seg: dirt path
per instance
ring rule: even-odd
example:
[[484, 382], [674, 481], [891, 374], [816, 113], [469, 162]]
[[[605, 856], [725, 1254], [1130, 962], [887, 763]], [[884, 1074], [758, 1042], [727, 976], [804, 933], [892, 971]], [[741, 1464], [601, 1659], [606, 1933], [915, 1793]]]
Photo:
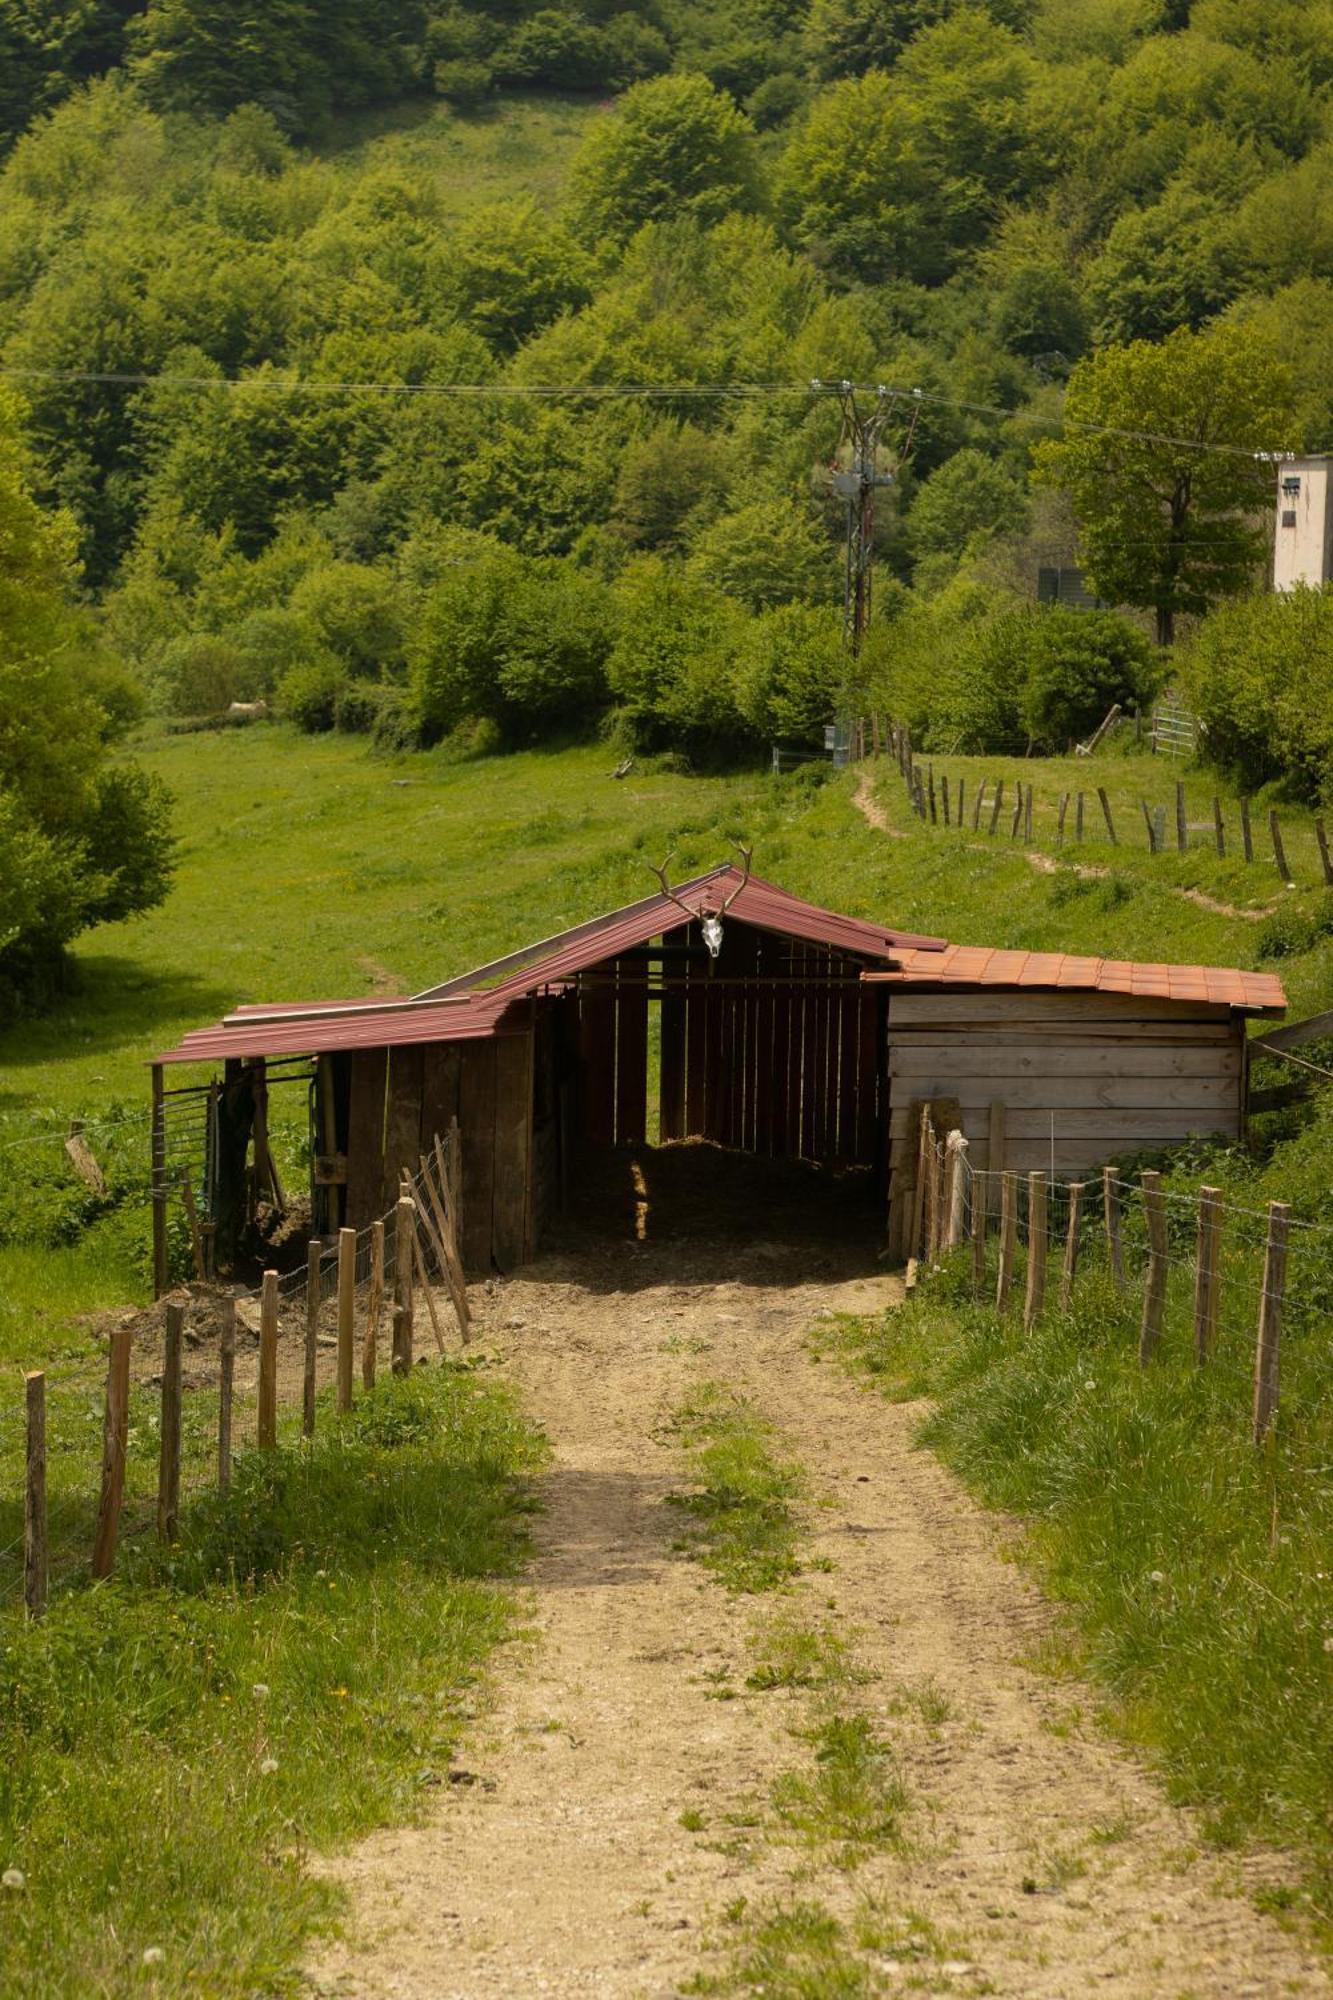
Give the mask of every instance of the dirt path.
[[[535, 1530], [531, 1636], [500, 1667], [497, 1706], [483, 1713], [429, 1824], [376, 1836], [334, 1866], [354, 1897], [351, 1935], [313, 1969], [320, 1992], [417, 2000], [475, 2000], [536, 1994], [663, 2000], [714, 1960], [706, 1947], [722, 1907], [736, 1897], [815, 1897], [843, 1913], [866, 1894], [891, 1911], [921, 1913], [947, 1938], [947, 1957], [927, 1964], [881, 1963], [883, 1992], [996, 1993], [1028, 2000], [1157, 2000], [1327, 1992], [1323, 1972], [1246, 1899], [1237, 1865], [1199, 1848], [1192, 1823], [1090, 1725], [1094, 1696], [1021, 1665], [1053, 1622], [1041, 1597], [997, 1554], [1004, 1533], [911, 1438], [916, 1412], [893, 1407], [808, 1351], [806, 1332], [821, 1311], [871, 1309], [895, 1297], [897, 1283], [846, 1251], [825, 1257], [774, 1244], [699, 1256], [650, 1242], [544, 1261], [486, 1298], [481, 1333], [549, 1432], [555, 1452]], [[876, 1856], [852, 1873], [823, 1866], [753, 1828], [774, 1775], [808, 1757], [791, 1733], [805, 1712], [800, 1694], [745, 1691], [750, 1640], [775, 1600], [733, 1598], [672, 1548], [681, 1519], [668, 1500], [683, 1478], [666, 1415], [704, 1379], [740, 1387], [770, 1416], [813, 1478], [806, 1528], [833, 1571], [803, 1578], [797, 1600], [841, 1624], [869, 1677], [856, 1694], [898, 1750], [913, 1803], [907, 1854]], [[682, 1811], [707, 1823], [686, 1832]]]

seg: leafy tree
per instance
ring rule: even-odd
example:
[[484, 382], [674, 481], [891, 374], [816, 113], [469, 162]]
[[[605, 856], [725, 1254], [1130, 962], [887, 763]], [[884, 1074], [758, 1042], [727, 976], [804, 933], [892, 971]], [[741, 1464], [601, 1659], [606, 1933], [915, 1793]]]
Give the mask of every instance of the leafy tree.
[[1022, 487], [1013, 474], [977, 448], [966, 448], [954, 454], [924, 481], [910, 508], [910, 533], [913, 544], [922, 554], [960, 557], [980, 539], [1021, 528], [1028, 509]]
[[1190, 701], [1203, 724], [1206, 754], [1250, 790], [1286, 772], [1309, 800], [1326, 802], [1333, 798], [1333, 711], [1328, 692], [1333, 680], [1333, 592], [1302, 589], [1289, 593], [1249, 597], [1221, 608], [1204, 623], [1181, 652], [1181, 675]]
[[863, 77], [836, 82], [820, 95], [782, 157], [778, 175], [779, 206], [795, 238], [817, 262], [829, 263], [868, 283], [904, 274], [924, 281], [943, 276], [949, 259], [934, 222], [935, 190], [916, 121], [889, 76], [874, 69]]
[[1101, 252], [1087, 272], [1087, 288], [1097, 342], [1108, 345], [1139, 339], [1155, 340], [1182, 326], [1197, 330], [1233, 298], [1240, 286], [1230, 239], [1231, 215], [1215, 198], [1190, 188], [1174, 187], [1148, 209], [1130, 211], [1118, 218]]
[[752, 500], [703, 527], [694, 538], [689, 559], [690, 572], [757, 611], [799, 599], [830, 600], [836, 571], [829, 542], [805, 513], [784, 496]]
[[666, 421], [629, 440], [620, 456], [612, 521], [626, 541], [650, 550], [676, 551], [684, 541], [689, 524], [713, 514], [726, 494], [729, 472], [729, 454], [725, 442], [689, 423]]
[[1266, 553], [1265, 512], [1270, 498], [1271, 468], [1254, 455], [1290, 445], [1294, 395], [1291, 371], [1264, 340], [1243, 327], [1221, 324], [1199, 335], [1181, 329], [1157, 346], [1142, 342], [1105, 350], [1082, 361], [1069, 379], [1065, 438], [1045, 440], [1036, 449], [1038, 477], [1069, 491], [1080, 523], [1080, 557], [1091, 586], [1104, 599], [1155, 611], [1159, 643], [1171, 644], [1178, 614], [1202, 614], [1214, 603], [1245, 588]]
[[1233, 235], [1234, 255], [1250, 283], [1270, 289], [1306, 278], [1333, 279], [1333, 147], [1323, 145], [1285, 172], [1265, 180], [1250, 192], [1235, 215]]
[[[964, 0], [813, 0], [804, 35], [806, 56], [816, 75], [825, 79], [862, 75], [872, 69], [889, 69], [918, 33], [949, 17]], [[1029, 11], [1025, 0], [995, 0], [988, 10], [992, 18], [1019, 26]]]
[[353, 675], [391, 677], [402, 663], [404, 639], [400, 609], [392, 578], [381, 569], [351, 562], [330, 562], [310, 568], [293, 589], [287, 602], [290, 613], [311, 631], [320, 647], [342, 662]]
[[761, 738], [819, 740], [824, 725], [836, 714], [848, 667], [839, 615], [829, 609], [788, 602], [755, 619], [745, 634], [737, 677], [737, 701], [741, 713]]
[[760, 205], [760, 182], [752, 127], [735, 105], [700, 75], [678, 74], [645, 81], [628, 90], [612, 117], [594, 128], [575, 156], [570, 172], [571, 210], [582, 235], [601, 244], [622, 243], [647, 221], [688, 216], [708, 224], [737, 209], [748, 210]]
[[427, 281], [443, 309], [460, 316], [498, 352], [509, 353], [563, 312], [585, 304], [591, 295], [588, 261], [563, 228], [546, 217], [530, 197], [476, 210], [457, 227]]
[[1091, 733], [1115, 703], [1127, 709], [1147, 704], [1158, 691], [1161, 675], [1146, 636], [1125, 619], [1106, 611], [1078, 611], [1055, 607], [1034, 612], [1024, 641], [1025, 671], [1019, 707], [1032, 747], [1060, 753]]
[[719, 591], [655, 557], [641, 557], [628, 567], [615, 590], [617, 633], [606, 667], [610, 688], [630, 735], [645, 748], [676, 747], [701, 757], [722, 758], [753, 738], [736, 700], [737, 661], [748, 622], [739, 606]]
[[31, 468], [18, 441], [18, 406], [6, 395], [0, 399], [0, 800], [0, 970], [11, 992], [88, 925], [129, 915], [160, 903], [168, 888], [171, 849], [165, 789], [130, 766], [111, 763], [108, 750], [134, 712], [133, 696], [118, 668], [97, 651], [92, 635], [69, 601], [77, 578], [74, 525], [68, 516], [45, 513], [33, 498]]

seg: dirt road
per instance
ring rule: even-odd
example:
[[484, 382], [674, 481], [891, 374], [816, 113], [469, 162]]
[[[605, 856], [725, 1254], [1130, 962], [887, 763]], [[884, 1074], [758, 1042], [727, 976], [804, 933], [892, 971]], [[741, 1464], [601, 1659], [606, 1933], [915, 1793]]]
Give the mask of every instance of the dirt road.
[[[875, 1309], [896, 1293], [863, 1250], [655, 1243], [592, 1246], [478, 1295], [481, 1341], [519, 1385], [555, 1448], [535, 1529], [530, 1637], [499, 1663], [495, 1703], [484, 1711], [429, 1824], [376, 1837], [333, 1865], [353, 1896], [348, 1938], [312, 1968], [320, 1992], [410, 2000], [476, 2000], [533, 1994], [668, 1997], [699, 1971], [716, 1970], [720, 1912], [737, 1899], [815, 1899], [843, 1915], [866, 1903], [928, 1921], [941, 1944], [925, 1961], [869, 1960], [870, 1990], [1158, 2000], [1327, 1992], [1325, 1974], [1247, 1898], [1239, 1866], [1201, 1847], [1193, 1823], [1090, 1722], [1095, 1696], [1023, 1665], [1053, 1621], [1041, 1598], [1000, 1555], [1005, 1526], [979, 1512], [935, 1460], [910, 1444], [917, 1411], [891, 1406], [809, 1351], [806, 1334], [820, 1312]], [[776, 1837], [766, 1803], [772, 1778], [810, 1754], [794, 1738], [805, 1696], [745, 1688], [755, 1629], [774, 1614], [774, 1599], [735, 1599], [677, 1550], [682, 1464], [668, 1415], [703, 1380], [748, 1393], [811, 1476], [806, 1543], [833, 1566], [803, 1576], [794, 1600], [847, 1633], [866, 1676], [855, 1697], [895, 1745], [911, 1799], [908, 1846], [843, 1870]]]

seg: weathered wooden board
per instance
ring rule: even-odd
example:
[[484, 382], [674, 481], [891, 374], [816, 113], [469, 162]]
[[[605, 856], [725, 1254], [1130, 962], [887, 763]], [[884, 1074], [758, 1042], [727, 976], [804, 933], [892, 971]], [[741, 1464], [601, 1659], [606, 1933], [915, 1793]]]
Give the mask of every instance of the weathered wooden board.
[[443, 1137], [459, 1114], [459, 1091], [461, 1071], [460, 1045], [456, 1043], [426, 1045], [423, 1051], [423, 1078], [420, 1138], [422, 1150], [429, 1150], [436, 1136]]
[[385, 1076], [386, 1051], [380, 1048], [356, 1051], [351, 1055], [349, 1121], [347, 1156], [346, 1221], [349, 1226], [361, 1229], [385, 1213], [381, 1203], [384, 1174]]
[[[1155, 1144], [1196, 1131], [1210, 1131], [1239, 1125], [1239, 1105], [1234, 1100], [1230, 1106], [1153, 1109], [1079, 1109], [1015, 1108], [1010, 1101], [1006, 1106], [1006, 1130], [1009, 1140], [1049, 1137], [1053, 1115], [1057, 1140], [1090, 1137], [1106, 1140], [1112, 1148]], [[986, 1121], [981, 1107], [963, 1107], [964, 1130], [974, 1123], [980, 1135]], [[896, 1139], [907, 1134], [906, 1112], [893, 1113], [890, 1134]]]
[[648, 1030], [647, 968], [644, 961], [621, 957], [617, 962], [615, 1065], [615, 1138], [618, 1145], [642, 1144], [646, 1135]]
[[400, 1174], [405, 1169], [413, 1174], [417, 1173], [421, 1146], [421, 1113], [423, 1074], [423, 1047], [408, 1045], [389, 1049], [388, 1110], [380, 1196], [376, 1214], [383, 1215], [393, 1206], [398, 1194]]
[[1010, 1109], [1089, 1109], [1099, 1107], [1121, 1110], [1171, 1108], [1190, 1110], [1239, 1105], [1240, 1076], [1167, 1078], [1159, 1077], [1068, 1076], [1013, 1078], [961, 1075], [946, 1066], [929, 1072], [902, 1073], [895, 1067], [890, 1074], [915, 1094], [925, 1098], [948, 1092], [966, 1106], [984, 1106], [999, 1095]]
[[615, 1133], [615, 1062], [617, 1001], [614, 986], [608, 983], [589, 984], [580, 991], [580, 1134], [586, 1142], [597, 1145], [612, 1145]]
[[663, 1141], [678, 1140], [686, 1136], [686, 1034], [687, 1002], [685, 994], [674, 991], [663, 996], [660, 1008], [660, 1068], [659, 1101], [660, 1136]]
[[[1054, 1170], [1057, 1178], [1100, 1170], [1106, 1162], [1129, 1155], [1136, 1151], [1154, 1149], [1164, 1143], [1159, 1139], [1149, 1148], [1139, 1148], [1121, 1143], [1103, 1143], [1091, 1139], [1062, 1141], [1058, 1137], [1054, 1153]], [[1052, 1152], [1049, 1141], [1029, 1140], [1007, 1142], [1004, 1170], [1024, 1173], [1036, 1169], [1051, 1170]], [[913, 1141], [893, 1140], [890, 1155], [895, 1184], [903, 1169], [913, 1157]], [[974, 1168], [984, 1170], [987, 1166], [985, 1145], [969, 1136], [969, 1160]], [[1194, 1134], [1179, 1134], [1181, 1139], [1193, 1136], [1238, 1137], [1238, 1130], [1233, 1121], [1231, 1128], [1215, 1134], [1210, 1130]]]
[[[494, 1175], [491, 1222], [491, 1257], [501, 1271], [511, 1270], [522, 1262], [528, 1250], [528, 1212], [532, 1130], [532, 1072], [533, 1046], [531, 1034], [500, 1037], [494, 1044]], [[464, 1213], [466, 1219], [469, 1205], [465, 1190]]]
[[890, 1070], [893, 1075], [926, 1076], [946, 1063], [950, 1071], [991, 1079], [1068, 1076], [1121, 1078], [1127, 1075], [1172, 1078], [1240, 1076], [1241, 1060], [1240, 1047], [1221, 1042], [1198, 1047], [1135, 1044], [1136, 1053], [1128, 1057], [1124, 1043], [1070, 1045], [1045, 1039], [1025, 1044], [996, 1045], [989, 1038], [968, 1042], [958, 1038], [904, 1036], [890, 1042]]
[[1034, 989], [980, 991], [962, 988], [933, 994], [890, 992], [890, 1028], [952, 1021], [970, 1025], [978, 1022], [1025, 1020], [1044, 1022], [1093, 1018], [1108, 1021], [1155, 1021], [1160, 1020], [1229, 1022], [1233, 1012], [1225, 1006], [1077, 990], [1057, 991]]
[[469, 1274], [489, 1274], [491, 1262], [495, 1150], [496, 1040], [461, 1043], [460, 1107], [463, 1189], [463, 1262]]

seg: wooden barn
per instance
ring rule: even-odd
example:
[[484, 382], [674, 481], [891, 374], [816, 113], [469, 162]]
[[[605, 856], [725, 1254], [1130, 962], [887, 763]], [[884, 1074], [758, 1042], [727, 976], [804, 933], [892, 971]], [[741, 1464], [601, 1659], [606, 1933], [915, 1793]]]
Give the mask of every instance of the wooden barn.
[[[248, 1006], [185, 1039], [153, 1065], [158, 1278], [166, 1282], [166, 1200], [176, 1176], [173, 1133], [203, 1125], [199, 1172], [183, 1173], [226, 1270], [259, 1183], [285, 1199], [267, 1145], [269, 1091], [293, 1081], [309, 1094], [314, 1229], [361, 1228], [391, 1208], [401, 1174], [456, 1120], [462, 1143], [464, 1259], [471, 1273], [510, 1269], [529, 1257], [590, 1156], [698, 1138], [743, 1154], [807, 1162], [873, 1179], [887, 1208], [890, 1248], [900, 1249], [923, 1101], [955, 1105], [975, 1165], [1071, 1172], [1198, 1135], [1242, 1136], [1246, 1117], [1245, 1016], [1284, 1011], [1282, 986], [1269, 974], [962, 947], [824, 910], [727, 865], [404, 999]], [[167, 1088], [169, 1066], [211, 1064], [211, 1081]]]

